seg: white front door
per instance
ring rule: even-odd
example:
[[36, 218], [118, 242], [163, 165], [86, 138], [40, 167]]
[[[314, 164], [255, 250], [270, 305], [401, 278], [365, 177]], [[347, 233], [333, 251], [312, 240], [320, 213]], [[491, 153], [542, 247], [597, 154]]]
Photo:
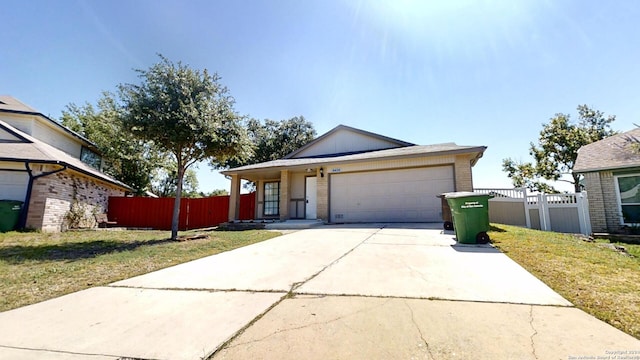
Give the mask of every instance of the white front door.
[[305, 191], [306, 195], [305, 208], [305, 219], [317, 219], [317, 177], [306, 177], [306, 184]]

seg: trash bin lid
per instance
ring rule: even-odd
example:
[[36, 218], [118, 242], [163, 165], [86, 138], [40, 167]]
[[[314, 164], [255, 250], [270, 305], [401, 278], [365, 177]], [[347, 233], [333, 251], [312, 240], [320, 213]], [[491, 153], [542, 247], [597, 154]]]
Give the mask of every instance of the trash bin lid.
[[482, 193], [465, 191], [463, 192], [450, 192], [441, 194], [440, 196], [444, 197], [445, 199], [456, 198], [470, 197], [485, 196], [491, 198], [494, 196], [492, 195], [484, 193]]

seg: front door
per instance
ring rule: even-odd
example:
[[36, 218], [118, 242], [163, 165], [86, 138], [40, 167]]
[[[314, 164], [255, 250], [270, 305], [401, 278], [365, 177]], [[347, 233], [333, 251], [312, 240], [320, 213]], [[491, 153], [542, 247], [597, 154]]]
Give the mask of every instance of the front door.
[[317, 177], [306, 177], [306, 183], [305, 192], [306, 196], [305, 207], [305, 219], [317, 219]]

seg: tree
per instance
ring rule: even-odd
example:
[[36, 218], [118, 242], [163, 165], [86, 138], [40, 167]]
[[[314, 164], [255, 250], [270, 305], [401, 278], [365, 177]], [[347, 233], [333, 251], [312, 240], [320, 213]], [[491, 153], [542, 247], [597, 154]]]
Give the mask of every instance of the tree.
[[120, 96], [124, 107], [123, 122], [139, 138], [151, 141], [168, 154], [175, 164], [177, 174], [176, 199], [174, 203], [171, 239], [177, 239], [179, 213], [183, 187], [183, 179], [188, 168], [198, 161], [207, 160], [215, 167], [231, 158], [244, 158], [250, 151], [246, 131], [242, 126], [240, 117], [233, 109], [234, 102], [227, 89], [219, 83], [220, 77], [216, 74], [210, 74], [206, 69], [202, 71], [192, 69], [180, 62], [174, 63], [159, 54], [160, 62], [152, 66], [147, 70], [137, 70], [141, 83], [137, 85], [133, 84], [119, 84]]
[[[542, 179], [553, 181], [561, 181], [571, 183], [577, 193], [581, 190], [580, 185], [581, 175], [572, 172], [577, 156], [578, 149], [583, 146], [615, 134], [610, 125], [615, 119], [615, 114], [605, 117], [603, 112], [589, 108], [587, 105], [579, 105], [577, 109], [578, 113], [578, 123], [571, 123], [569, 115], [560, 113], [551, 118], [548, 124], [544, 124], [539, 136], [538, 145], [530, 144], [530, 154], [534, 159], [534, 163], [517, 163], [510, 158], [503, 159], [503, 169], [516, 187], [526, 187], [533, 191], [550, 192], [558, 192], [555, 188], [543, 182]], [[564, 174], [571, 175], [571, 180], [561, 179]]]
[[[139, 139], [124, 127], [119, 107], [112, 93], [104, 92], [97, 103], [97, 109], [90, 103], [80, 106], [70, 103], [62, 113], [61, 123], [67, 127], [85, 137], [96, 145], [103, 158], [102, 169], [105, 173], [133, 187], [138, 195], [142, 194], [150, 188], [152, 170], [164, 162], [164, 157], [152, 143]], [[100, 168], [100, 164], [91, 164], [95, 167]]]
[[200, 197], [207, 197], [220, 196], [224, 196], [229, 195], [229, 192], [225, 189], [216, 189], [208, 193], [204, 192], [201, 191], [199, 194]]
[[308, 121], [302, 116], [298, 116], [286, 120], [276, 121], [267, 119], [263, 123], [255, 119], [248, 119], [246, 126], [250, 140], [254, 147], [253, 155], [249, 157], [241, 159], [236, 158], [226, 162], [224, 165], [228, 167], [236, 167], [269, 161], [279, 159], [303, 146], [315, 138], [316, 132], [312, 123]]
[[[177, 190], [177, 172], [173, 164], [169, 164], [168, 166], [155, 169], [153, 173], [154, 179], [151, 184], [151, 192], [160, 197], [175, 197]], [[183, 185], [182, 198], [192, 198], [199, 197], [199, 194], [198, 190], [199, 184], [195, 170], [190, 168], [186, 170], [183, 181]]]

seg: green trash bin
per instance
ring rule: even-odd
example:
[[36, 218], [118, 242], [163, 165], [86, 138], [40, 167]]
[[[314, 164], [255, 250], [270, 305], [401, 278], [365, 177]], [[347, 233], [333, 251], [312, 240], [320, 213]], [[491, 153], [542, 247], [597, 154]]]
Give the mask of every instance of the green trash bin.
[[454, 192], [444, 194], [453, 215], [453, 223], [457, 241], [464, 244], [486, 244], [490, 240], [487, 232], [490, 228], [489, 223], [488, 201], [492, 196], [487, 194], [483, 194], [471, 192]]
[[19, 201], [9, 200], [0, 200], [0, 232], [5, 232], [9, 231], [14, 230], [18, 222], [20, 215], [23, 202]]

